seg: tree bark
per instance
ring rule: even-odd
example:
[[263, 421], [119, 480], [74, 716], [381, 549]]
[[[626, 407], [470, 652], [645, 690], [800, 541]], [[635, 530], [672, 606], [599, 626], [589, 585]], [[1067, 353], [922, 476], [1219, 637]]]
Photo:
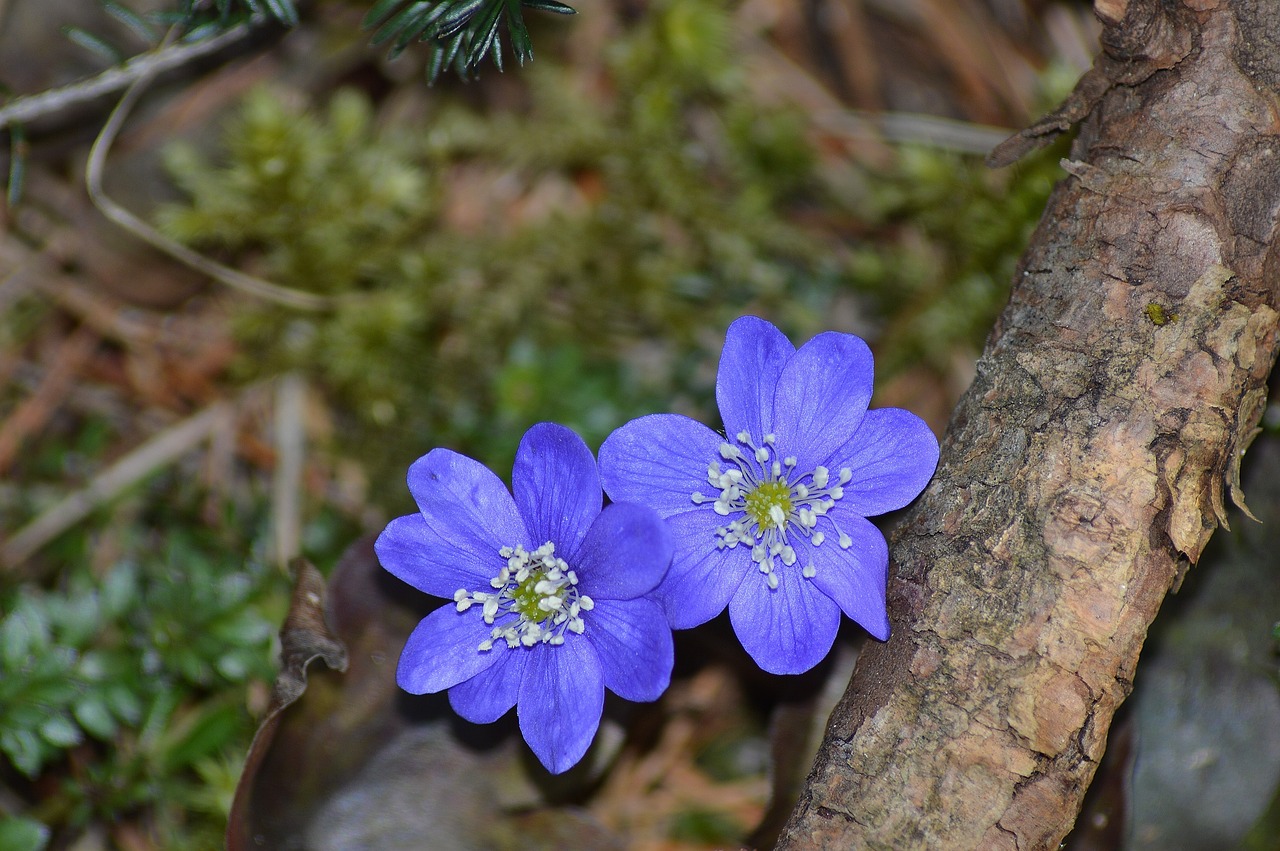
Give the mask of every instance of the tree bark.
[[1261, 0], [1097, 0], [1105, 51], [1063, 108], [996, 151], [996, 160], [1007, 162], [1083, 117], [1083, 126], [1014, 282], [1013, 292], [950, 424], [936, 478], [897, 529], [889, 594], [894, 633], [888, 643], [869, 646], [830, 722], [817, 760], [778, 849], [1054, 849], [1072, 826], [1103, 751], [1113, 714], [1129, 693], [1142, 643], [1159, 606], [1225, 518], [1224, 492], [1240, 503], [1238, 465], [1265, 405], [1265, 383], [1277, 353], [1277, 217], [1280, 194], [1280, 2]]

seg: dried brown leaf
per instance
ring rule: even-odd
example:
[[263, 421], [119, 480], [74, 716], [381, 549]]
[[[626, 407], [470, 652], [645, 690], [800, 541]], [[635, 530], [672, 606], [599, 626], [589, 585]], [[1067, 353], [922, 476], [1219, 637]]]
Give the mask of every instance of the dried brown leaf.
[[292, 562], [297, 578], [289, 612], [281, 632], [282, 669], [276, 681], [271, 704], [253, 741], [235, 796], [229, 818], [226, 841], [228, 851], [262, 846], [261, 836], [255, 830], [253, 795], [258, 772], [271, 746], [283, 712], [307, 690], [307, 666], [316, 659], [323, 659], [328, 667], [339, 672], [346, 671], [348, 662], [346, 645], [329, 629], [325, 615], [326, 588], [324, 579], [316, 568], [304, 559], [298, 558]]

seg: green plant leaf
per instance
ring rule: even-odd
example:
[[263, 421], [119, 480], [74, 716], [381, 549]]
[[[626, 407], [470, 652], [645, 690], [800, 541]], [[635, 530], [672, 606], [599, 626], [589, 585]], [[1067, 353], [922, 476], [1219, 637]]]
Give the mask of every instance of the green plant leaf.
[[63, 26], [61, 30], [65, 37], [74, 43], [114, 65], [123, 64], [126, 55], [114, 45], [102, 38], [79, 27], [73, 26]]
[[192, 766], [198, 761], [215, 755], [232, 742], [243, 726], [242, 714], [235, 706], [214, 704], [202, 708], [198, 717], [186, 729], [183, 735], [166, 747], [163, 757], [165, 766], [170, 770]]
[[0, 751], [3, 751], [18, 770], [29, 777], [35, 778], [43, 762], [46, 750], [35, 732], [29, 729], [0, 729]]
[[267, 6], [273, 17], [286, 26], [293, 27], [297, 26], [299, 22], [299, 16], [296, 8], [291, 0], [265, 0]]
[[12, 671], [26, 664], [31, 655], [42, 651], [51, 641], [50, 627], [45, 611], [24, 594], [19, 598], [12, 611], [0, 621], [0, 659], [5, 669]]
[[573, 15], [577, 13], [574, 8], [554, 0], [520, 0], [520, 4], [527, 8], [564, 15]]
[[60, 748], [67, 748], [80, 743], [83, 739], [83, 735], [79, 727], [64, 715], [58, 714], [47, 718], [39, 727], [40, 735], [49, 743]]
[[115, 734], [118, 725], [105, 700], [97, 694], [92, 694], [74, 705], [73, 714], [76, 722], [86, 731], [100, 740], [109, 741]]
[[431, 41], [433, 46], [429, 69], [430, 79], [435, 79], [444, 68], [452, 66], [464, 80], [487, 56], [502, 71], [502, 43], [501, 28], [505, 24], [510, 35], [512, 50], [521, 64], [533, 57], [532, 45], [521, 11], [525, 7], [562, 14], [574, 14], [573, 8], [551, 0], [535, 0], [523, 3], [519, 0], [420, 0], [406, 4], [403, 0], [379, 0], [365, 16], [363, 26], [376, 30], [371, 40], [375, 44], [391, 43], [388, 56], [395, 57], [415, 41]]
[[100, 0], [105, 11], [128, 28], [141, 40], [149, 44], [155, 44], [159, 39], [157, 32], [143, 17], [127, 7], [113, 0]]
[[37, 820], [20, 816], [0, 816], [0, 849], [7, 851], [43, 851], [47, 846], [51, 833], [48, 826]]

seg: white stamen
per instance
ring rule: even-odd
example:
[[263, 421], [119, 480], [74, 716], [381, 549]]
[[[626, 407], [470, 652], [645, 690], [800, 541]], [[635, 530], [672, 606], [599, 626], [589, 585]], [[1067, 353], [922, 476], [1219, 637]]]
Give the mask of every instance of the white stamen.
[[593, 600], [577, 591], [578, 576], [554, 552], [554, 544], [549, 542], [531, 552], [520, 546], [499, 548], [499, 556], [507, 561], [489, 583], [497, 592], [457, 590], [453, 596], [457, 610], [462, 613], [475, 604], [481, 604], [483, 621], [492, 626], [491, 635], [477, 646], [480, 651], [490, 651], [500, 639], [510, 649], [547, 644], [555, 646], [563, 644], [566, 630], [580, 635], [585, 631], [585, 622], [579, 614], [594, 607]]
[[[767, 432], [757, 444], [745, 429], [719, 445], [719, 459], [709, 461], [707, 481], [716, 491], [711, 495], [698, 490], [690, 494], [691, 503], [698, 506], [710, 504], [715, 513], [729, 520], [715, 531], [716, 550], [732, 549], [743, 543], [750, 548], [752, 560], [766, 578], [769, 589], [777, 589], [780, 579], [775, 567], [792, 568], [799, 558], [789, 538], [794, 534], [807, 538], [810, 547], [819, 548], [827, 538], [817, 527], [825, 520], [835, 532], [840, 548], [852, 548], [852, 538], [841, 530], [829, 513], [845, 495], [844, 485], [852, 480], [852, 470], [844, 466], [835, 474], [826, 466], [816, 466], [810, 471], [800, 470], [797, 456], [781, 454], [776, 450], [777, 436]], [[810, 562], [801, 569], [802, 578], [814, 578], [817, 566]], [[763, 485], [769, 485], [766, 495], [757, 493]]]

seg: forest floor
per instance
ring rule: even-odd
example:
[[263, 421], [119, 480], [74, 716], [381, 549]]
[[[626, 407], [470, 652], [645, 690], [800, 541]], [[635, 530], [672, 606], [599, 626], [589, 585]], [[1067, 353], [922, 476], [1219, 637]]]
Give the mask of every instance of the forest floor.
[[[826, 665], [798, 679], [756, 672], [722, 621], [679, 635], [676, 679], [656, 705], [608, 708], [600, 739], [582, 769], [556, 781], [537, 770], [507, 724], [464, 726], [438, 701], [396, 695], [392, 674], [399, 647], [428, 602], [387, 588], [366, 541], [409, 505], [403, 470], [433, 446], [451, 446], [506, 474], [520, 433], [543, 418], [570, 423], [593, 445], [627, 418], [658, 409], [712, 418], [714, 366], [727, 322], [746, 312], [768, 316], [798, 341], [827, 328], [862, 334], [877, 354], [876, 406], [910, 407], [941, 436], [1054, 179], [1060, 151], [993, 173], [981, 155], [1063, 95], [1091, 60], [1098, 34], [1087, 4], [1028, 0], [839, 0], [586, 4], [575, 17], [531, 21], [536, 61], [427, 85], [425, 47], [390, 61], [361, 28], [362, 3], [303, 2], [300, 26], [268, 27], [151, 84], [101, 161], [103, 198], [85, 192], [92, 147], [122, 92], [35, 117], [9, 138], [10, 200], [0, 213], [0, 849], [217, 848], [254, 729], [268, 709], [294, 556], [306, 556], [327, 576], [352, 662], [346, 675], [319, 671], [276, 735], [251, 795], [250, 827], [288, 848], [615, 847], [651, 851], [766, 846], [784, 819], [862, 640], [850, 624]], [[1186, 822], [1180, 835], [1243, 839], [1276, 790], [1270, 624], [1280, 611], [1275, 595], [1253, 593], [1215, 647], [1236, 661], [1212, 686], [1187, 687], [1173, 667], [1160, 675], [1185, 713], [1143, 715], [1199, 754], [1194, 782], [1165, 797], [1217, 794], [1217, 822]], [[0, 82], [17, 97], [76, 82], [111, 64], [87, 45], [134, 56], [150, 43], [99, 6], [65, 0], [0, 0]], [[1072, 847], [1170, 847], [1159, 785], [1132, 785], [1132, 724]], [[155, 245], [188, 244], [203, 257], [201, 270]], [[1231, 734], [1195, 728], [1205, 716], [1239, 718]], [[1230, 765], [1240, 783], [1213, 774]]]

